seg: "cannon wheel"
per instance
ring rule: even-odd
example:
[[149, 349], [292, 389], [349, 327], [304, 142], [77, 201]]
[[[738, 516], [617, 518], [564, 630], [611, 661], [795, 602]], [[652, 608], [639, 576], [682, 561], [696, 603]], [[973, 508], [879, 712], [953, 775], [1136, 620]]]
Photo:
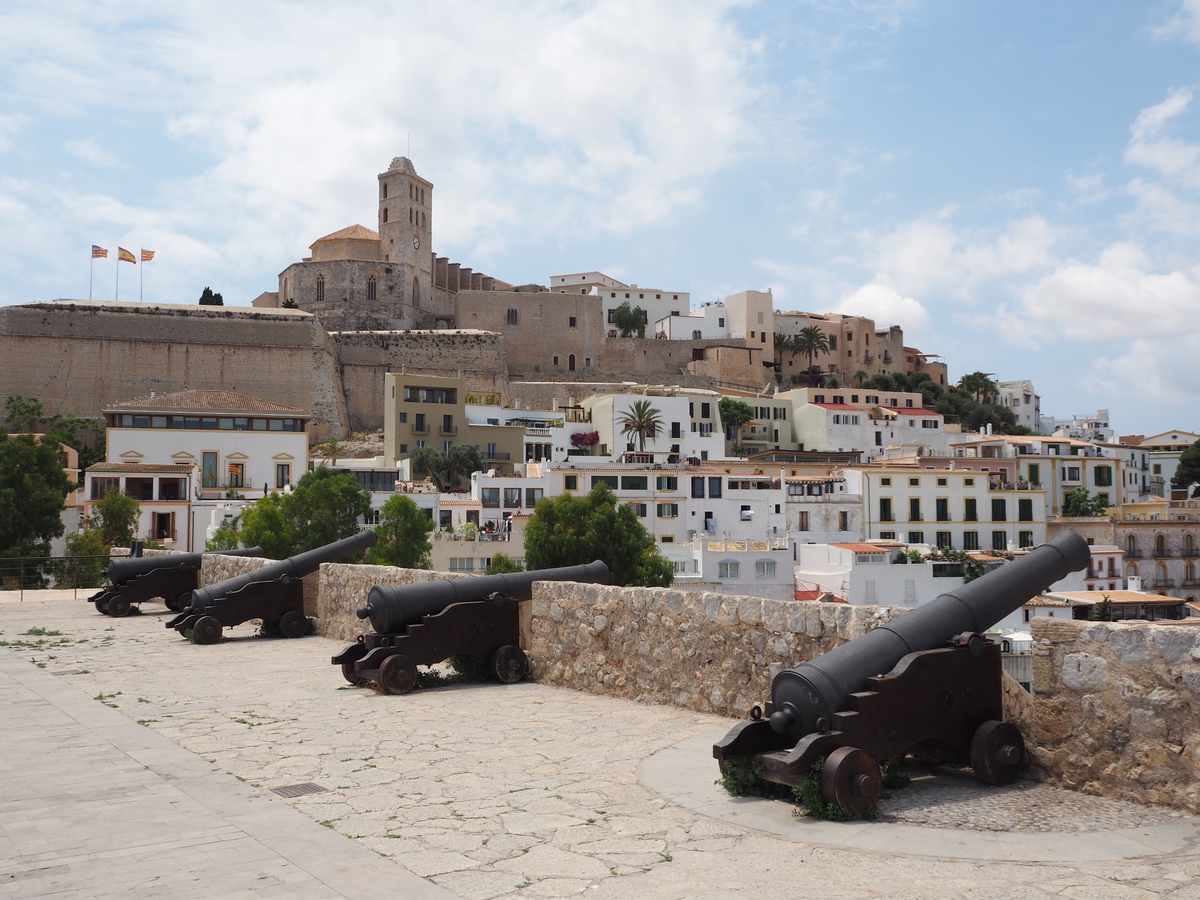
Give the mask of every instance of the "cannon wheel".
[[128, 615], [131, 607], [130, 601], [126, 598], [119, 596], [113, 596], [107, 603], [107, 614], [114, 617], [124, 617]]
[[177, 599], [173, 600], [164, 597], [165, 606], [172, 611], [179, 611], [186, 607], [190, 598], [191, 591], [185, 591]]
[[876, 805], [879, 799], [882, 785], [882, 778], [877, 762], [871, 755], [860, 749], [852, 747], [841, 747], [829, 754], [821, 773], [821, 796], [826, 802], [834, 804], [851, 814], [860, 815]]
[[108, 597], [103, 597], [94, 601], [95, 609], [102, 614], [108, 615]]
[[976, 731], [971, 744], [970, 757], [974, 773], [982, 781], [997, 785], [1012, 783], [1020, 770], [1024, 756], [1025, 747], [1022, 734], [1016, 726], [1006, 722], [992, 720], [982, 724]]
[[356, 673], [354, 667], [355, 661], [341, 663], [341, 668], [342, 674], [346, 681], [355, 686], [364, 686], [369, 680]]
[[222, 624], [213, 616], [203, 616], [196, 621], [193, 627], [193, 635], [197, 644], [215, 644], [220, 640], [222, 632]]
[[287, 638], [299, 638], [308, 634], [308, 619], [300, 612], [292, 610], [284, 613], [278, 623], [279, 631]]
[[528, 658], [520, 647], [513, 645], [505, 645], [498, 648], [492, 655], [489, 665], [491, 673], [498, 681], [508, 684], [516, 683], [522, 680], [528, 672], [529, 666]]
[[416, 667], [409, 657], [401, 654], [395, 654], [386, 658], [378, 669], [377, 683], [382, 691], [386, 694], [408, 694], [415, 686], [417, 674]]

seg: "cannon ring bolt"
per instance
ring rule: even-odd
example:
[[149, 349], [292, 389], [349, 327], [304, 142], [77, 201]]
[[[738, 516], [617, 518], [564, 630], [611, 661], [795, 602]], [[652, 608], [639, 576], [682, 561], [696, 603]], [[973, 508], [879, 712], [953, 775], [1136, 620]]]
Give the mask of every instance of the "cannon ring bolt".
[[749, 718], [755, 721], [762, 720], [763, 712], [761, 705], [756, 704], [751, 707], [749, 714]]
[[822, 734], [827, 734], [830, 730], [830, 724], [827, 718], [822, 717], [817, 719], [815, 726], [817, 731]]

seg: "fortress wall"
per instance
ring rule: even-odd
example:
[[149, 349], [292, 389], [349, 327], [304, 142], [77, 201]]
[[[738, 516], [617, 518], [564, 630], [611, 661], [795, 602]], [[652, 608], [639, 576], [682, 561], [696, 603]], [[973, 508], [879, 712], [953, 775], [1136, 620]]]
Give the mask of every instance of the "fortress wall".
[[331, 335], [339, 361], [351, 428], [357, 431], [367, 431], [382, 428], [384, 421], [383, 381], [385, 372], [397, 372], [404, 368], [410, 373], [446, 377], [464, 377], [467, 392], [495, 392], [506, 398], [508, 389], [505, 365], [503, 336], [494, 333], [471, 331], [415, 331], [410, 333], [389, 331], [385, 332], [341, 332]]
[[0, 396], [19, 395], [40, 398], [48, 413], [95, 417], [110, 404], [143, 396], [186, 389], [234, 391], [312, 412], [314, 438], [343, 433], [348, 420], [332, 342], [313, 317], [294, 310], [123, 304], [75, 301], [3, 307], [0, 315]]

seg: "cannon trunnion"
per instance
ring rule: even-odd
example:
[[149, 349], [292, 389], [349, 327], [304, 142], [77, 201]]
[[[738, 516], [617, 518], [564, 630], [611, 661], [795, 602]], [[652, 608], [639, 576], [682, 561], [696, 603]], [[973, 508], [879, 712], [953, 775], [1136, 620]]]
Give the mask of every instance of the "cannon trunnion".
[[[118, 617], [127, 616], [132, 604], [144, 602], [161, 597], [168, 609], [177, 611], [187, 604], [191, 592], [196, 589], [203, 553], [178, 553], [154, 557], [135, 557], [111, 560], [105, 572], [109, 585], [87, 599], [102, 614]], [[254, 556], [262, 553], [260, 547], [243, 549], [218, 551], [216, 555]]]
[[284, 636], [291, 638], [300, 637], [308, 633], [308, 622], [303, 613], [303, 589], [301, 578], [316, 571], [322, 562], [333, 562], [376, 545], [377, 535], [373, 530], [365, 530], [353, 536], [193, 591], [186, 607], [164, 626], [184, 635], [190, 630], [196, 643], [209, 644], [219, 641], [224, 627], [232, 627], [254, 618], [276, 625]]
[[1015, 779], [1024, 759], [1024, 742], [1018, 728], [1003, 721], [1001, 652], [998, 646], [982, 637], [983, 632], [1068, 573], [1086, 568], [1091, 553], [1083, 537], [1066, 531], [1025, 556], [814, 659], [781, 672], [773, 679], [771, 699], [712, 748], [724, 771], [729, 761], [746, 757], [760, 764], [766, 780], [796, 786], [822, 756], [826, 760], [821, 776], [822, 798], [856, 814], [876, 804], [882, 787], [878, 763], [920, 749], [950, 762], [969, 763], [979, 779], [1001, 785]]
[[601, 560], [586, 565], [404, 585], [377, 586], [370, 592], [367, 605], [357, 611], [358, 618], [370, 619], [377, 632], [364, 635], [330, 660], [351, 684], [362, 685], [373, 681], [386, 694], [406, 694], [416, 685], [416, 665], [433, 665], [454, 656], [472, 656], [488, 663], [491, 674], [501, 683], [517, 683], [528, 673], [528, 659], [521, 647], [522, 617], [528, 618], [534, 581], [569, 581], [585, 583], [608, 583], [608, 568]]

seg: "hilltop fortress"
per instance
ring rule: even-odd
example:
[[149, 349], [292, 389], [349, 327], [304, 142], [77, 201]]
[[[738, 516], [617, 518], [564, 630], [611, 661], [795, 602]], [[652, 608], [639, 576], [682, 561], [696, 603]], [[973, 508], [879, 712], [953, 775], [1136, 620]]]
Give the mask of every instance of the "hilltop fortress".
[[[847, 380], [857, 372], [928, 370], [935, 381], [945, 382], [945, 366], [904, 345], [899, 327], [878, 332], [869, 318], [773, 311], [771, 294], [748, 290], [702, 310], [690, 311], [688, 294], [629, 286], [596, 272], [550, 277], [551, 288], [535, 284], [514, 286], [433, 253], [433, 184], [417, 175], [410, 160], [399, 156], [379, 178], [378, 232], [356, 224], [314, 241], [309, 255], [279, 273], [277, 290], [262, 293], [249, 308], [64, 300], [0, 307], [0, 396], [36, 396], [51, 414], [97, 415], [105, 406], [136, 396], [187, 389], [230, 390], [313, 411], [313, 434], [324, 438], [383, 426], [383, 376], [388, 370], [464, 378], [470, 391], [495, 394], [519, 407], [573, 404], [589, 393], [620, 391], [627, 382], [664, 383], [758, 393], [775, 383], [773, 335], [815, 324], [830, 338], [830, 354], [819, 360], [832, 376]], [[618, 337], [612, 311], [624, 301], [646, 310], [646, 337]]]

